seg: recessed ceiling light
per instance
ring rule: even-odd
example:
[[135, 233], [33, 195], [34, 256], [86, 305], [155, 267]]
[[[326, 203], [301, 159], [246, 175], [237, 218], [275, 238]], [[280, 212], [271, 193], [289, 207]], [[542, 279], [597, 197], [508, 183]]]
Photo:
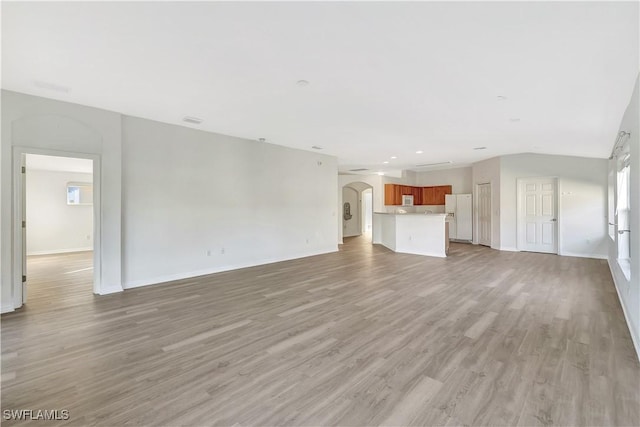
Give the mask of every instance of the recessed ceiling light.
[[315, 146], [310, 147], [313, 149], [318, 150], [322, 150], [323, 148], [319, 146], [313, 145]]
[[189, 116], [185, 116], [183, 119], [184, 122], [195, 124], [200, 124], [204, 121], [202, 119], [195, 117]]
[[476, 147], [472, 149], [474, 150], [484, 150], [488, 148], [483, 146], [481, 147]]
[[383, 176], [384, 174], [385, 176], [385, 172], [380, 171], [376, 173], [378, 174], [377, 175]]
[[60, 92], [66, 93], [70, 92], [71, 89], [69, 87], [47, 82], [37, 80], [33, 82], [35, 86], [44, 89]]
[[383, 164], [387, 164], [390, 162], [388, 161], [384, 161]]
[[418, 150], [417, 152], [416, 150], [416, 154], [421, 154], [424, 152], [422, 150]]
[[506, 96], [498, 95], [497, 98], [499, 101], [503, 101], [507, 99], [507, 97]]
[[295, 83], [299, 86], [303, 87], [309, 85], [309, 81], [305, 80], [299, 80]]
[[510, 118], [509, 121], [512, 122], [520, 122], [520, 118]]
[[389, 158], [393, 159], [397, 159], [397, 156], [392, 156]]

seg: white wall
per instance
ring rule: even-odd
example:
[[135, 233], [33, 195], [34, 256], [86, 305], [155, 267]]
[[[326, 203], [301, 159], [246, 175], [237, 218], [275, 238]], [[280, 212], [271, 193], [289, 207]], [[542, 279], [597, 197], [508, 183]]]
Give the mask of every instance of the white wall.
[[608, 160], [577, 157], [534, 154], [520, 154], [501, 157], [501, 193], [500, 197], [501, 215], [501, 249], [513, 250], [517, 249], [517, 179], [531, 177], [558, 177], [558, 239], [559, 243], [558, 250], [561, 255], [606, 258], [607, 250], [607, 206]]
[[100, 249], [102, 265], [100, 272], [101, 293], [121, 291], [124, 284], [128, 287], [337, 250], [339, 202], [336, 158], [329, 156], [138, 119], [108, 111], [2, 90], [1, 211], [0, 222], [2, 312], [11, 311], [22, 303], [14, 292], [13, 277], [20, 269], [13, 260], [12, 219], [13, 211], [12, 150], [26, 148], [41, 154], [58, 154], [78, 153], [97, 158], [100, 165], [101, 205], [98, 214], [101, 220]]
[[361, 193], [362, 201], [362, 232], [364, 233], [371, 232], [373, 225], [373, 221], [372, 217], [373, 213], [372, 189], [366, 189]]
[[89, 250], [93, 250], [93, 205], [68, 205], [66, 198], [66, 187], [68, 182], [92, 182], [92, 174], [67, 172], [35, 170], [27, 170], [26, 176], [27, 232], [27, 251], [28, 255], [56, 253]]
[[180, 127], [147, 120], [124, 116], [122, 124], [123, 134], [123, 252], [124, 283], [127, 288], [230, 269], [329, 252], [337, 250], [338, 188], [337, 162], [334, 157]]
[[417, 172], [415, 185], [420, 187], [431, 186], [452, 185], [452, 194], [468, 194], [472, 193], [472, 167], [465, 167], [461, 168], [456, 168], [421, 172]]
[[474, 211], [473, 234], [473, 243], [478, 243], [478, 230], [476, 214], [477, 210], [477, 184], [491, 183], [492, 207], [492, 220], [491, 224], [492, 238], [491, 247], [495, 249], [500, 249], [500, 239], [501, 235], [500, 226], [500, 188], [501, 179], [500, 166], [501, 158], [497, 157], [472, 164], [472, 190]]
[[80, 153], [99, 157], [101, 168], [101, 196], [102, 202], [99, 214], [101, 219], [100, 251], [102, 263], [99, 280], [102, 294], [122, 290], [121, 281], [121, 116], [115, 113], [84, 106], [2, 90], [2, 105], [1, 184], [0, 195], [2, 211], [0, 229], [0, 267], [2, 311], [10, 311], [21, 305], [21, 295], [14, 294], [13, 283], [14, 270], [19, 268], [12, 262], [14, 247], [12, 236], [12, 213], [13, 209], [12, 192], [12, 147], [26, 147], [32, 149], [53, 150], [62, 156], [66, 153]]
[[631, 177], [630, 181], [631, 195], [631, 219], [630, 223], [631, 253], [631, 273], [630, 280], [627, 280], [617, 263], [617, 245], [615, 241], [608, 239], [608, 259], [617, 290], [638, 355], [640, 357], [640, 232], [640, 144], [639, 140], [640, 128], [639, 118], [640, 114], [640, 98], [639, 91], [640, 77], [636, 82], [632, 96], [621, 122], [620, 129], [631, 133], [629, 141], [631, 149]]

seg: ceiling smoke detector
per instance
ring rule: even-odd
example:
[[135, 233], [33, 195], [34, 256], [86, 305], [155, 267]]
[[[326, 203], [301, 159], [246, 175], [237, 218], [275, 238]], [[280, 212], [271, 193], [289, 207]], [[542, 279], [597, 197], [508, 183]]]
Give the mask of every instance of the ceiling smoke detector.
[[302, 87], [307, 86], [309, 85], [309, 81], [305, 80], [298, 80], [296, 83], [297, 85]]
[[318, 150], [322, 150], [323, 148], [319, 146], [313, 145], [315, 146], [310, 147], [313, 149]]
[[266, 138], [262, 138], [264, 137], [260, 138], [257, 140], [260, 142], [265, 142], [266, 140]]
[[476, 147], [472, 149], [474, 150], [484, 150], [488, 148], [484, 146], [480, 147]]
[[203, 119], [191, 116], [185, 116], [183, 119], [183, 121], [188, 123], [195, 124], [201, 124], [203, 121]]

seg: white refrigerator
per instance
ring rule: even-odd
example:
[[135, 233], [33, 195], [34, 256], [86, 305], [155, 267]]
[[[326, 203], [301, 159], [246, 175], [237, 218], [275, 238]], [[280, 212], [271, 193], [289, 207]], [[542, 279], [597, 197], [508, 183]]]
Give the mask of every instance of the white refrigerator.
[[447, 215], [447, 221], [449, 224], [449, 238], [454, 240], [471, 241], [472, 239], [472, 198], [471, 194], [455, 194], [451, 195], [445, 195], [445, 212]]

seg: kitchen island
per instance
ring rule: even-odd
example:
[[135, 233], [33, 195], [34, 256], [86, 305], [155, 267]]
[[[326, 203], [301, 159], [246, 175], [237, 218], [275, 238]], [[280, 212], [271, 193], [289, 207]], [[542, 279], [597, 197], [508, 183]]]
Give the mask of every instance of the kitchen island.
[[373, 213], [373, 227], [374, 231], [373, 244], [380, 244], [396, 252], [430, 256], [439, 257], [446, 257], [449, 245], [448, 230], [448, 225], [445, 220], [447, 214], [389, 213]]

